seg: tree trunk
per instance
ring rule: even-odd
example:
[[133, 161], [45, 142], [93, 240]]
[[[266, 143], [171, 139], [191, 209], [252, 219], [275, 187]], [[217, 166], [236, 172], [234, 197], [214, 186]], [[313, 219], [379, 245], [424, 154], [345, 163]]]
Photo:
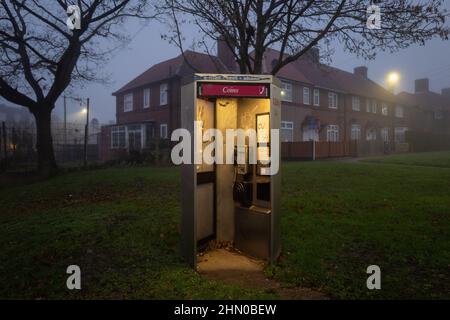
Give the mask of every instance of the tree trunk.
[[47, 177], [55, 173], [57, 169], [54, 152], [53, 145], [51, 130], [51, 112], [52, 108], [44, 107], [45, 111], [39, 111], [34, 114], [36, 122], [37, 137], [37, 141], [36, 145], [38, 156], [38, 170], [40, 174]]

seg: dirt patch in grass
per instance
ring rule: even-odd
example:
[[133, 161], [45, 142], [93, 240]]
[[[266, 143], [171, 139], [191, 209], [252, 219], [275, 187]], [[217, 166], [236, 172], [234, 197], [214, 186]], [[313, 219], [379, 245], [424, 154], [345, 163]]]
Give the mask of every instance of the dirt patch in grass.
[[324, 293], [310, 288], [293, 287], [280, 283], [265, 276], [264, 271], [266, 265], [263, 261], [248, 257], [232, 250], [222, 249], [216, 249], [205, 253], [198, 258], [198, 272], [210, 280], [219, 282], [244, 288], [262, 290], [269, 293], [274, 293], [278, 295], [283, 299], [314, 300], [320, 300], [329, 298]]

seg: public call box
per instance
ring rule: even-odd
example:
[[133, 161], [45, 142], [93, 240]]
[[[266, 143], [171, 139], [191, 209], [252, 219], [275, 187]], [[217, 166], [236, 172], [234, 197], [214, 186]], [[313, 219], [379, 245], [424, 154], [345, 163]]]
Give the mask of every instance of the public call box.
[[[280, 81], [275, 77], [268, 75], [200, 74], [195, 74], [193, 79], [184, 79], [181, 91], [181, 125], [191, 133], [191, 164], [182, 164], [182, 255], [192, 266], [196, 267], [198, 252], [206, 248], [210, 241], [229, 242], [237, 249], [247, 255], [267, 260], [273, 264], [280, 254], [280, 172], [271, 172], [270, 167], [274, 157], [280, 158], [279, 134], [275, 136], [275, 141], [270, 129], [279, 129], [281, 117], [281, 96]], [[204, 152], [211, 152], [211, 142], [222, 145], [224, 151], [223, 158], [230, 160], [212, 164], [198, 161]], [[246, 136], [242, 139], [226, 137], [228, 129], [241, 130], [253, 129], [257, 136]], [[213, 138], [206, 133], [212, 128], [222, 132], [223, 139]]]

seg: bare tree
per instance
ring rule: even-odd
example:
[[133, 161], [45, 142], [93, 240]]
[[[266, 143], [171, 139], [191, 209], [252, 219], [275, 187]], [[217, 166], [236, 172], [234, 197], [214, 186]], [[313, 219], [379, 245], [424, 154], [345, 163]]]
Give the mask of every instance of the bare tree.
[[[8, 101], [28, 108], [35, 117], [37, 129], [37, 146], [39, 168], [42, 173], [49, 174], [56, 168], [51, 131], [51, 114], [57, 100], [69, 85], [86, 81], [98, 80], [99, 65], [107, 59], [108, 50], [100, 50], [102, 40], [125, 40], [123, 33], [118, 32], [121, 25], [128, 17], [148, 18], [148, 0], [123, 0], [119, 1], [83, 0], [70, 1], [62, 0], [0, 0], [0, 95]], [[75, 24], [77, 12], [68, 7], [73, 4], [78, 5], [80, 24]]]
[[[443, 9], [443, 0], [400, 0], [378, 1], [346, 0], [164, 0], [164, 9], [171, 22], [173, 29], [167, 37], [181, 49], [183, 48], [180, 23], [193, 23], [204, 35], [198, 42], [205, 43], [205, 38], [216, 41], [220, 39], [224, 41], [233, 54], [241, 73], [261, 73], [263, 69], [263, 56], [268, 48], [279, 49], [279, 57], [272, 64], [271, 74], [275, 74], [286, 65], [298, 59], [314, 47], [324, 45], [328, 46], [336, 41], [342, 44], [347, 51], [368, 59], [374, 58], [377, 52], [389, 50], [393, 52], [417, 43], [421, 44], [435, 36], [448, 40], [449, 28], [444, 24], [448, 13]], [[368, 9], [373, 3], [379, 6], [381, 13], [381, 29], [367, 28], [367, 22], [372, 12]]]

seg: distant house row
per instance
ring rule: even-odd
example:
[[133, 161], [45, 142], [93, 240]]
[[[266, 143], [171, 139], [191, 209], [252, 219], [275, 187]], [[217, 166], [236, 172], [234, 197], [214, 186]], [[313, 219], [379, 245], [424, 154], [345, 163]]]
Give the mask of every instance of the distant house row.
[[[282, 142], [299, 141], [380, 141], [386, 144], [394, 145], [405, 141], [405, 133], [409, 130], [438, 134], [450, 134], [450, 89], [443, 89], [442, 94], [430, 92], [428, 79], [416, 80], [415, 92], [395, 95], [368, 78], [368, 69], [364, 66], [355, 68], [353, 73], [348, 72], [320, 63], [318, 50], [314, 49], [310, 54], [284, 67], [277, 75], [282, 81], [282, 117], [280, 134]], [[153, 138], [168, 139], [173, 129], [180, 128], [180, 116], [181, 82], [183, 78], [194, 73], [193, 67], [200, 73], [237, 73], [236, 67], [231, 54], [225, 44], [218, 41], [218, 56], [211, 56], [190, 51], [175, 58], [156, 64], [112, 94], [116, 97], [116, 124], [104, 127], [102, 131], [102, 158], [111, 159], [130, 150], [141, 150], [146, 148]], [[279, 55], [278, 51], [270, 49], [265, 52], [263, 71], [268, 72], [273, 62]]]

